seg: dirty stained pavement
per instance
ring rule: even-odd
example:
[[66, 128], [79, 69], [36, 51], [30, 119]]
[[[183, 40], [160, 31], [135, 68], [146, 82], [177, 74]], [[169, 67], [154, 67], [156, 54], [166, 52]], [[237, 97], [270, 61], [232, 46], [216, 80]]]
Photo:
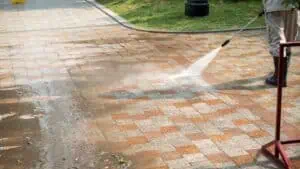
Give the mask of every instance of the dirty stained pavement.
[[[88, 2], [81, 0], [28, 0], [26, 4], [13, 6], [8, 1], [0, 0], [0, 156], [0, 169], [112, 169], [174, 169], [200, 169], [231, 168], [271, 169], [283, 168], [259, 153], [260, 147], [274, 138], [274, 131], [276, 95], [276, 89], [264, 84], [265, 75], [272, 70], [271, 59], [268, 54], [263, 30], [243, 33], [216, 57], [201, 76], [173, 80], [168, 77], [183, 70], [199, 58], [217, 47], [231, 35], [227, 33], [188, 35], [164, 34], [152, 34], [129, 30], [120, 26]], [[299, 52], [296, 50], [289, 74], [288, 87], [284, 91], [284, 121], [282, 131], [284, 139], [300, 136], [300, 72], [299, 68], [300, 64]], [[300, 168], [300, 146], [291, 146], [286, 148], [295, 168]]]

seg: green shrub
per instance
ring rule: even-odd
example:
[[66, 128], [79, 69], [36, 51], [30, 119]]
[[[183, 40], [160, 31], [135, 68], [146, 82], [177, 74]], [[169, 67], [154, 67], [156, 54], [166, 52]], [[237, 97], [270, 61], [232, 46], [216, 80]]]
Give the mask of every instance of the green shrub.
[[284, 2], [286, 5], [290, 5], [294, 6], [298, 8], [300, 7], [300, 0], [284, 0]]

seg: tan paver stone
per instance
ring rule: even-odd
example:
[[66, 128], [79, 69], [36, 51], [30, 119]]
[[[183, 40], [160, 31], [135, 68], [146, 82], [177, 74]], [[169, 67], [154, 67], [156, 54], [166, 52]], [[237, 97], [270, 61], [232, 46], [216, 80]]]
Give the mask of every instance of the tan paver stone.
[[238, 120], [234, 120], [233, 123], [237, 126], [245, 125], [250, 123], [248, 119], [236, 119]]
[[122, 131], [135, 130], [138, 128], [136, 124], [126, 124], [124, 125], [119, 125], [120, 130]]
[[269, 133], [266, 132], [262, 130], [254, 130], [254, 131], [247, 133], [250, 137], [255, 138], [264, 137], [265, 136], [269, 136]]
[[166, 162], [168, 165], [170, 169], [179, 169], [186, 168], [191, 166], [188, 161], [187, 161], [183, 158], [180, 159], [172, 160]]
[[210, 138], [215, 142], [224, 142], [232, 138], [233, 136], [234, 135], [227, 133], [229, 134], [224, 133], [226, 134], [216, 135], [212, 135]]
[[177, 132], [178, 130], [179, 129], [175, 126], [164, 126], [160, 128], [160, 132], [164, 134], [168, 133]]
[[129, 117], [129, 115], [124, 113], [125, 114], [114, 114], [112, 115], [112, 119], [117, 120], [128, 119]]
[[214, 154], [210, 154], [206, 155], [207, 159], [213, 163], [215, 164], [219, 164], [224, 163], [231, 162], [231, 159], [223, 152], [219, 152], [221, 153]]
[[148, 168], [151, 169], [169, 169], [169, 167], [167, 166], [157, 166], [159, 167]]
[[145, 132], [144, 134], [147, 139], [149, 140], [161, 137], [164, 135], [159, 131], [153, 131], [151, 132], [150, 130], [149, 132]]
[[197, 140], [208, 139], [209, 137], [202, 133], [192, 133], [190, 134], [186, 134], [185, 136], [191, 140], [196, 141]]
[[211, 168], [209, 169], [215, 168], [214, 164], [213, 164], [209, 161], [202, 161], [200, 162], [195, 162], [191, 163], [192, 169], [203, 168]]
[[131, 145], [140, 144], [144, 144], [148, 142], [147, 138], [143, 136], [139, 136], [135, 137], [131, 137], [127, 138], [129, 144]]
[[192, 154], [200, 152], [198, 148], [194, 145], [188, 145], [184, 146], [176, 147], [176, 151], [181, 154]]
[[134, 137], [143, 136], [143, 133], [141, 131], [137, 130], [127, 130], [126, 132], [125, 130], [126, 137]]
[[214, 164], [217, 169], [232, 169], [239, 168], [235, 166], [237, 165], [233, 162], [226, 162], [222, 163], [216, 163]]
[[233, 159], [236, 164], [240, 166], [245, 165], [243, 164], [248, 164], [253, 162], [253, 157], [250, 155], [243, 155], [245, 156], [234, 157]]
[[186, 146], [187, 145], [191, 145], [192, 143], [192, 141], [187, 138], [182, 134], [179, 132], [175, 133], [175, 132], [171, 133], [168, 133], [164, 135], [166, 136], [162, 139], [164, 139], [170, 144], [176, 147]]
[[178, 116], [174, 116], [170, 117], [170, 121], [171, 119], [175, 124], [179, 124], [184, 123], [182, 124], [186, 123], [189, 123], [190, 121], [190, 119], [184, 116], [180, 115]]
[[209, 139], [202, 139], [204, 140], [194, 141], [193, 142], [199, 149], [201, 153], [205, 155], [212, 154], [216, 154], [221, 152], [217, 146]]
[[175, 151], [171, 152], [168, 152], [162, 153], [162, 158], [165, 160], [163, 161], [168, 161], [182, 158], [181, 154]]

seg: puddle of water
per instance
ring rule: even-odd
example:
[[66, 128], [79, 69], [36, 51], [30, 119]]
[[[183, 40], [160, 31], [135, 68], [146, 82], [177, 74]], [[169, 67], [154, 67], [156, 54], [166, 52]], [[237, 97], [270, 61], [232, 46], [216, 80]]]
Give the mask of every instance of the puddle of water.
[[0, 138], [0, 142], [3, 142], [8, 140], [10, 138]]
[[40, 114], [36, 115], [28, 114], [26, 115], [22, 115], [18, 118], [26, 120], [31, 119], [37, 118], [43, 116]]
[[18, 148], [22, 146], [3, 146], [5, 147], [0, 147], [0, 151], [5, 151]]
[[7, 118], [12, 117], [16, 115], [16, 113], [10, 113], [6, 114], [0, 115], [0, 121], [1, 121]]

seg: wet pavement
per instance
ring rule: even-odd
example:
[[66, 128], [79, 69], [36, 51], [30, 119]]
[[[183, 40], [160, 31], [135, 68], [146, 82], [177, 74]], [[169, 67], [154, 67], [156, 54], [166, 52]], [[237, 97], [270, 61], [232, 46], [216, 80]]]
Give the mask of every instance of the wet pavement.
[[[171, 35], [142, 33], [122, 28], [87, 2], [80, 0], [64, 0], [40, 1], [30, 0], [24, 5], [11, 6], [8, 1], [0, 0], [0, 72], [0, 169], [92, 169], [97, 168], [126, 169], [188, 169], [229, 168], [268, 169], [283, 168], [259, 153], [260, 147], [274, 138], [275, 107], [276, 101], [276, 89], [264, 84], [264, 77], [272, 70], [271, 59], [268, 54], [264, 31], [255, 31], [243, 33], [226, 48], [222, 50], [205, 71], [202, 77], [183, 78], [174, 80], [171, 76], [183, 70], [199, 58], [219, 46], [230, 34]], [[288, 88], [284, 89], [284, 121], [282, 130], [283, 138], [294, 138], [300, 135], [300, 70], [296, 69], [300, 66], [299, 51], [296, 50], [289, 73]], [[300, 146], [286, 147], [296, 169], [300, 167]]]

